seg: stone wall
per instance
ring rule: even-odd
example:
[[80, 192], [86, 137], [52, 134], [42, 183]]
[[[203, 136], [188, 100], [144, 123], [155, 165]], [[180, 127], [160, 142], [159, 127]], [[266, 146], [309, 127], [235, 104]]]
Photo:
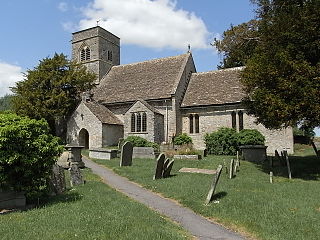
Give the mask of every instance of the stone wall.
[[123, 126], [121, 125], [115, 125], [107, 124], [103, 124], [102, 132], [103, 134], [103, 147], [108, 146], [114, 146], [118, 144], [119, 140], [119, 138], [123, 138]]
[[[288, 128], [280, 130], [272, 130], [266, 129], [263, 125], [255, 123], [255, 118], [247, 114], [245, 110], [239, 105], [233, 105], [227, 106], [214, 107], [210, 107], [187, 109], [183, 109], [182, 126], [182, 131], [192, 137], [195, 148], [202, 149], [200, 148], [205, 148], [204, 137], [206, 133], [210, 133], [217, 130], [221, 127], [232, 127], [232, 121], [231, 114], [233, 110], [237, 113], [241, 110], [244, 114], [243, 115], [244, 129], [258, 129], [266, 138], [267, 154], [274, 154], [275, 149], [280, 150], [287, 149], [289, 154], [293, 153], [293, 133], [292, 128]], [[189, 129], [189, 114], [199, 114], [199, 133], [190, 134]], [[236, 114], [236, 122], [237, 130], [239, 130], [239, 119], [238, 114]]]
[[89, 148], [97, 148], [102, 147], [102, 124], [100, 120], [82, 103], [80, 103], [80, 104], [71, 116], [67, 124], [67, 142], [70, 143], [75, 144], [79, 144], [79, 133], [81, 129], [85, 129], [88, 131], [89, 135]]

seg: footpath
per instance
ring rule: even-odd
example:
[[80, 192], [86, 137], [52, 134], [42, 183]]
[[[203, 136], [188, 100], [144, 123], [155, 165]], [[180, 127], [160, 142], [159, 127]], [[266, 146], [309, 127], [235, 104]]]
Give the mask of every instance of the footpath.
[[210, 221], [203, 217], [193, 212], [192, 210], [182, 206], [169, 199], [164, 198], [148, 190], [143, 188], [136, 184], [131, 182], [127, 179], [116, 174], [111, 170], [95, 163], [83, 156], [82, 158], [86, 166], [94, 171], [92, 172], [102, 177], [103, 181], [111, 187], [133, 199], [143, 204], [174, 221], [191, 233], [195, 237], [200, 240], [242, 240], [246, 238]]

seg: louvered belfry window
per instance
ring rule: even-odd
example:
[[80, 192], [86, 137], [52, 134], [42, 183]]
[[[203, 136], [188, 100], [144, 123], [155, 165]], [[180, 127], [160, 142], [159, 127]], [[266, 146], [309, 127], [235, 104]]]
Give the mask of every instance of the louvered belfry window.
[[91, 59], [91, 52], [89, 47], [85, 46], [80, 52], [80, 61], [86, 61]]

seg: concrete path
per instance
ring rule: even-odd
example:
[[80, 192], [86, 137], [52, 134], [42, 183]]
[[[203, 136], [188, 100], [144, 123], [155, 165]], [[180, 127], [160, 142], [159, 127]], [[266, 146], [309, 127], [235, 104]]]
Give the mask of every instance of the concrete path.
[[[201, 240], [221, 240], [225, 239], [236, 240], [245, 239], [245, 238], [220, 226], [209, 221], [203, 217], [195, 213], [191, 210], [180, 205], [168, 199], [162, 197], [131, 182], [127, 179], [116, 174], [114, 172], [83, 157], [86, 167], [91, 168], [94, 173], [102, 177], [108, 185], [123, 193], [133, 199], [166, 216], [176, 222], [192, 234], [192, 235]], [[154, 181], [151, 178], [150, 181]]]

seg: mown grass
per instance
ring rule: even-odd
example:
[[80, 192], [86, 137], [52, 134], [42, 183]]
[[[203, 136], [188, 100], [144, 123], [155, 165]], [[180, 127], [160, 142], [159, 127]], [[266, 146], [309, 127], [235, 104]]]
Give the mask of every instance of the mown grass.
[[87, 169], [83, 170], [86, 180], [86, 185], [75, 187], [63, 195], [53, 197], [41, 207], [26, 211], [0, 215], [0, 240], [23, 239], [91, 239], [162, 239], [191, 239], [191, 236], [178, 226], [144, 206], [132, 200], [110, 188], [106, 184], [102, 183], [98, 177], [94, 175]]
[[[288, 180], [286, 167], [276, 166], [271, 170], [267, 162], [263, 165], [242, 161], [240, 169], [235, 178], [229, 179], [224, 168], [216, 193], [214, 201], [208, 205], [204, 204], [212, 179], [212, 175], [185, 173], [179, 173], [178, 170], [183, 167], [191, 167], [211, 169], [216, 169], [218, 165], [225, 161], [228, 165], [232, 157], [210, 156], [200, 161], [184, 160], [176, 160], [172, 172], [173, 176], [166, 179], [152, 180], [155, 167], [155, 160], [141, 159], [134, 159], [132, 167], [119, 167], [119, 159], [110, 160], [94, 160], [98, 163], [113, 169], [117, 173], [147, 188], [160, 193], [167, 197], [178, 200], [181, 204], [190, 208], [200, 214], [237, 231], [244, 232], [257, 239], [276, 240], [292, 239], [302, 240], [300, 239], [316, 240], [320, 239], [320, 203], [319, 199], [320, 193], [320, 160], [313, 156], [290, 156], [293, 180]], [[269, 183], [269, 170], [275, 171], [274, 184]]]

